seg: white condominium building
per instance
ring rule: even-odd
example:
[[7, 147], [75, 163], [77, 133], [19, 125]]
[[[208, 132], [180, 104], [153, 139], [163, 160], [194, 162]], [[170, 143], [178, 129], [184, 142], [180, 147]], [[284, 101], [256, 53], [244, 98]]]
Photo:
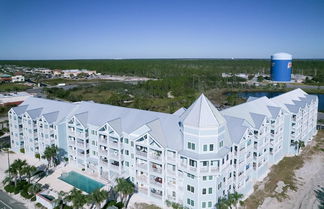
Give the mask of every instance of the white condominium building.
[[79, 168], [96, 174], [111, 183], [118, 177], [128, 178], [134, 183], [139, 194], [158, 204], [164, 204], [166, 200], [180, 203], [189, 208], [213, 208], [219, 198], [235, 191], [248, 196], [253, 190], [254, 183], [265, 176], [269, 170], [270, 166], [278, 162], [285, 156], [293, 155], [298, 152], [294, 142], [301, 140], [307, 144], [316, 133], [318, 97], [307, 94], [299, 88], [271, 99], [266, 97], [256, 98], [251, 98], [245, 103], [220, 111], [202, 94], [188, 109], [182, 108], [172, 114], [163, 113], [99, 104], [92, 102], [81, 102], [71, 103], [30, 97], [17, 107], [12, 108], [9, 112], [10, 133], [12, 149], [17, 152], [23, 148], [28, 155], [42, 154], [46, 146], [55, 144], [61, 149], [61, 153], [69, 159], [69, 163]]

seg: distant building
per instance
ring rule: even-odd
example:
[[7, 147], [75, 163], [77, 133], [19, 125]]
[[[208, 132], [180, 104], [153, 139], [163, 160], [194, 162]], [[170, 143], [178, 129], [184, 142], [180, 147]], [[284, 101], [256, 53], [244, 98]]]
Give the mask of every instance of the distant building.
[[5, 74], [1, 74], [0, 77], [0, 82], [10, 82], [12, 79], [11, 75]]
[[63, 77], [68, 78], [72, 77], [76, 77], [80, 74], [82, 73], [88, 75], [96, 75], [96, 71], [91, 71], [83, 69], [84, 70], [75, 69], [71, 69], [69, 70], [62, 70], [61, 72], [63, 73]]
[[27, 99], [27, 98], [32, 97], [32, 95], [26, 92], [18, 92], [16, 93], [6, 93], [0, 94], [0, 106], [13, 105], [18, 105]]
[[12, 77], [12, 82], [24, 82], [25, 81], [25, 77], [22, 75], [17, 75]]

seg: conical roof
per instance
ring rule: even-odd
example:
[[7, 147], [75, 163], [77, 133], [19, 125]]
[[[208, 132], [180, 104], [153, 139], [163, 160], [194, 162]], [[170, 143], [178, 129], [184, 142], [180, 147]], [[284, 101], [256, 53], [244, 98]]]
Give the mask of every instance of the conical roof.
[[183, 124], [186, 125], [195, 127], [200, 128], [212, 128], [217, 127], [225, 123], [225, 119], [224, 118], [212, 103], [206, 98], [204, 94], [201, 94], [199, 98], [190, 106], [182, 116]]

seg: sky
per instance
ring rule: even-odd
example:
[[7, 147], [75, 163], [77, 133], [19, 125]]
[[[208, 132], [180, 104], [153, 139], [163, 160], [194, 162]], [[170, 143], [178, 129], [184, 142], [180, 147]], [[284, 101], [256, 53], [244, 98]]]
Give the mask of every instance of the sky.
[[278, 52], [287, 52], [292, 54], [294, 58], [324, 58], [324, 0], [200, 0], [171, 0], [101, 0], [0, 0], [0, 59], [74, 59], [157, 58], [269, 58], [271, 54]]

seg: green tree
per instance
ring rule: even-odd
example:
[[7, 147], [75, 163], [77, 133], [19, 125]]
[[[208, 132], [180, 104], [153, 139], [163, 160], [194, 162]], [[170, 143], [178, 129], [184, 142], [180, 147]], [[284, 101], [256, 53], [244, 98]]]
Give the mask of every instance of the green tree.
[[126, 206], [127, 209], [128, 201], [129, 197], [135, 192], [135, 185], [133, 183], [126, 179], [122, 178], [118, 178], [116, 179], [117, 185], [115, 186], [115, 190], [117, 191], [121, 198], [121, 202]]
[[37, 193], [41, 191], [42, 185], [37, 183], [34, 184], [28, 187], [28, 193], [32, 195], [33, 198]]
[[296, 141], [294, 141], [293, 144], [295, 146], [295, 150], [296, 150], [298, 154], [300, 150], [300, 148], [306, 147], [305, 146], [305, 145], [304, 141], [300, 140]]
[[257, 79], [258, 82], [262, 82], [264, 80], [263, 76], [258, 76]]
[[239, 192], [235, 192], [233, 193], [228, 195], [228, 199], [231, 201], [229, 201], [231, 204], [232, 205], [236, 208], [239, 201], [243, 198], [243, 194], [237, 193]]
[[81, 191], [75, 188], [73, 188], [66, 197], [65, 199], [69, 202], [73, 203], [72, 204], [72, 208], [75, 209], [79, 209], [83, 207], [86, 203], [87, 202], [86, 197]]
[[96, 190], [87, 196], [88, 202], [88, 203], [95, 204], [97, 209], [100, 209], [101, 207], [101, 203], [108, 198], [108, 191], [104, 190], [103, 190], [98, 189]]
[[47, 146], [44, 151], [42, 158], [46, 159], [48, 162], [48, 169], [50, 166], [51, 168], [52, 162], [55, 167], [55, 163], [58, 159], [58, 147], [55, 145], [51, 145], [53, 146]]
[[38, 169], [34, 166], [28, 165], [27, 163], [27, 165], [23, 167], [23, 173], [27, 175], [28, 181], [29, 185], [31, 181], [31, 178], [33, 175], [37, 170]]
[[[16, 170], [16, 171], [18, 175], [19, 180], [21, 180], [23, 175], [25, 174], [24, 172], [24, 170], [25, 172], [24, 167], [28, 165], [26, 161], [26, 160], [17, 159], [11, 164], [12, 170]], [[10, 172], [11, 174], [11, 171]]]
[[54, 208], [59, 209], [63, 209], [66, 204], [66, 197], [67, 193], [63, 191], [60, 191], [58, 194], [58, 198], [54, 200], [54, 204], [57, 206]]
[[219, 198], [215, 206], [216, 206], [217, 209], [228, 209], [230, 206], [230, 204], [227, 198], [223, 197], [221, 198]]

